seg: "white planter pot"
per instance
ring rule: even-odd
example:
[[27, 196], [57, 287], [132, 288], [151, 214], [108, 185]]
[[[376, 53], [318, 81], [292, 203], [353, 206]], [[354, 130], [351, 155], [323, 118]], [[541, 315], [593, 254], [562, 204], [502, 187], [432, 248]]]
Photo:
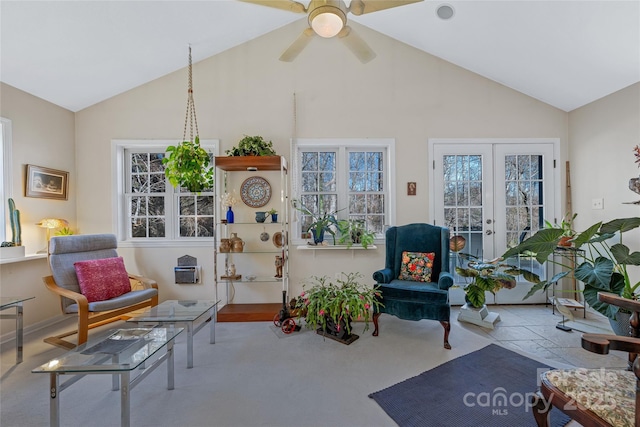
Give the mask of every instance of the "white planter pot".
[[486, 305], [481, 308], [475, 308], [467, 304], [466, 304], [461, 307], [460, 312], [458, 317], [458, 321], [468, 322], [479, 326], [494, 329], [495, 324], [501, 320], [499, 314], [494, 312], [489, 312]]

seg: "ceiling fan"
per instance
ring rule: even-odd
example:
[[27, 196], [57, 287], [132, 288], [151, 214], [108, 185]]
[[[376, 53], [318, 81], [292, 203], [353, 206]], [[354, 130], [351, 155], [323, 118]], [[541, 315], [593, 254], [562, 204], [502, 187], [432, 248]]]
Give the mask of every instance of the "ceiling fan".
[[364, 14], [423, 1], [424, 0], [351, 0], [348, 7], [343, 0], [311, 0], [307, 6], [300, 2], [292, 0], [239, 0], [241, 1], [286, 10], [296, 13], [308, 13], [308, 22], [310, 27], [304, 30], [300, 36], [285, 51], [279, 59], [286, 62], [292, 62], [308, 44], [315, 35], [327, 38], [338, 37], [362, 63], [366, 63], [373, 59], [375, 54], [366, 43], [354, 30], [347, 25], [347, 12], [358, 16]]

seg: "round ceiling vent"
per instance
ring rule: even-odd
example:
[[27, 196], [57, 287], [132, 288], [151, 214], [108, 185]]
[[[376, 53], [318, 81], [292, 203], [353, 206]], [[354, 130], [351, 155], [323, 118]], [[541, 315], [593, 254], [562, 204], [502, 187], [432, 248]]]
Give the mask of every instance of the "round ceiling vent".
[[443, 20], [448, 20], [452, 18], [454, 16], [455, 12], [454, 7], [448, 4], [443, 4], [439, 6], [438, 7], [436, 11], [438, 17]]

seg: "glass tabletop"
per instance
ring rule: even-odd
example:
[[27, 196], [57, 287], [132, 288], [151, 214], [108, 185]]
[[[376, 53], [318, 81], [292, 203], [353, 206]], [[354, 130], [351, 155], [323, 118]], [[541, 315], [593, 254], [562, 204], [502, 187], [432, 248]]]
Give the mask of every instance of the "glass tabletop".
[[221, 301], [207, 300], [168, 300], [156, 306], [146, 310], [142, 313], [131, 318], [129, 321], [138, 322], [189, 322], [195, 320], [216, 306]]
[[97, 371], [108, 372], [131, 371], [135, 369], [165, 346], [169, 342], [182, 332], [184, 328], [134, 328], [111, 330], [99, 334], [80, 346], [32, 370], [33, 373], [76, 373]]
[[3, 309], [12, 305], [36, 298], [33, 296], [17, 296], [15, 297], [0, 297], [0, 309]]

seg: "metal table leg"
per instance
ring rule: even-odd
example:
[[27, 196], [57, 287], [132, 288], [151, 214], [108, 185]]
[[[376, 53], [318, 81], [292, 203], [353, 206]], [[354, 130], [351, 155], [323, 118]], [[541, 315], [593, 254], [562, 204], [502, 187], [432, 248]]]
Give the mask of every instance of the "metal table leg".
[[121, 403], [121, 427], [130, 427], [130, 371], [124, 371], [120, 373]]
[[167, 379], [168, 385], [167, 390], [174, 390], [174, 348], [173, 350], [174, 343], [173, 339], [167, 343], [167, 355], [168, 353], [167, 362]]
[[60, 414], [59, 393], [59, 375], [56, 373], [51, 373], [50, 376], [50, 427], [59, 427], [60, 423]]
[[193, 322], [186, 322], [187, 332], [187, 368], [192, 368], [193, 366]]
[[21, 302], [16, 305], [16, 361], [17, 365], [23, 361], [23, 307]]
[[210, 344], [214, 344], [215, 342], [215, 333], [216, 313], [216, 308], [215, 306], [211, 308], [210, 313]]

